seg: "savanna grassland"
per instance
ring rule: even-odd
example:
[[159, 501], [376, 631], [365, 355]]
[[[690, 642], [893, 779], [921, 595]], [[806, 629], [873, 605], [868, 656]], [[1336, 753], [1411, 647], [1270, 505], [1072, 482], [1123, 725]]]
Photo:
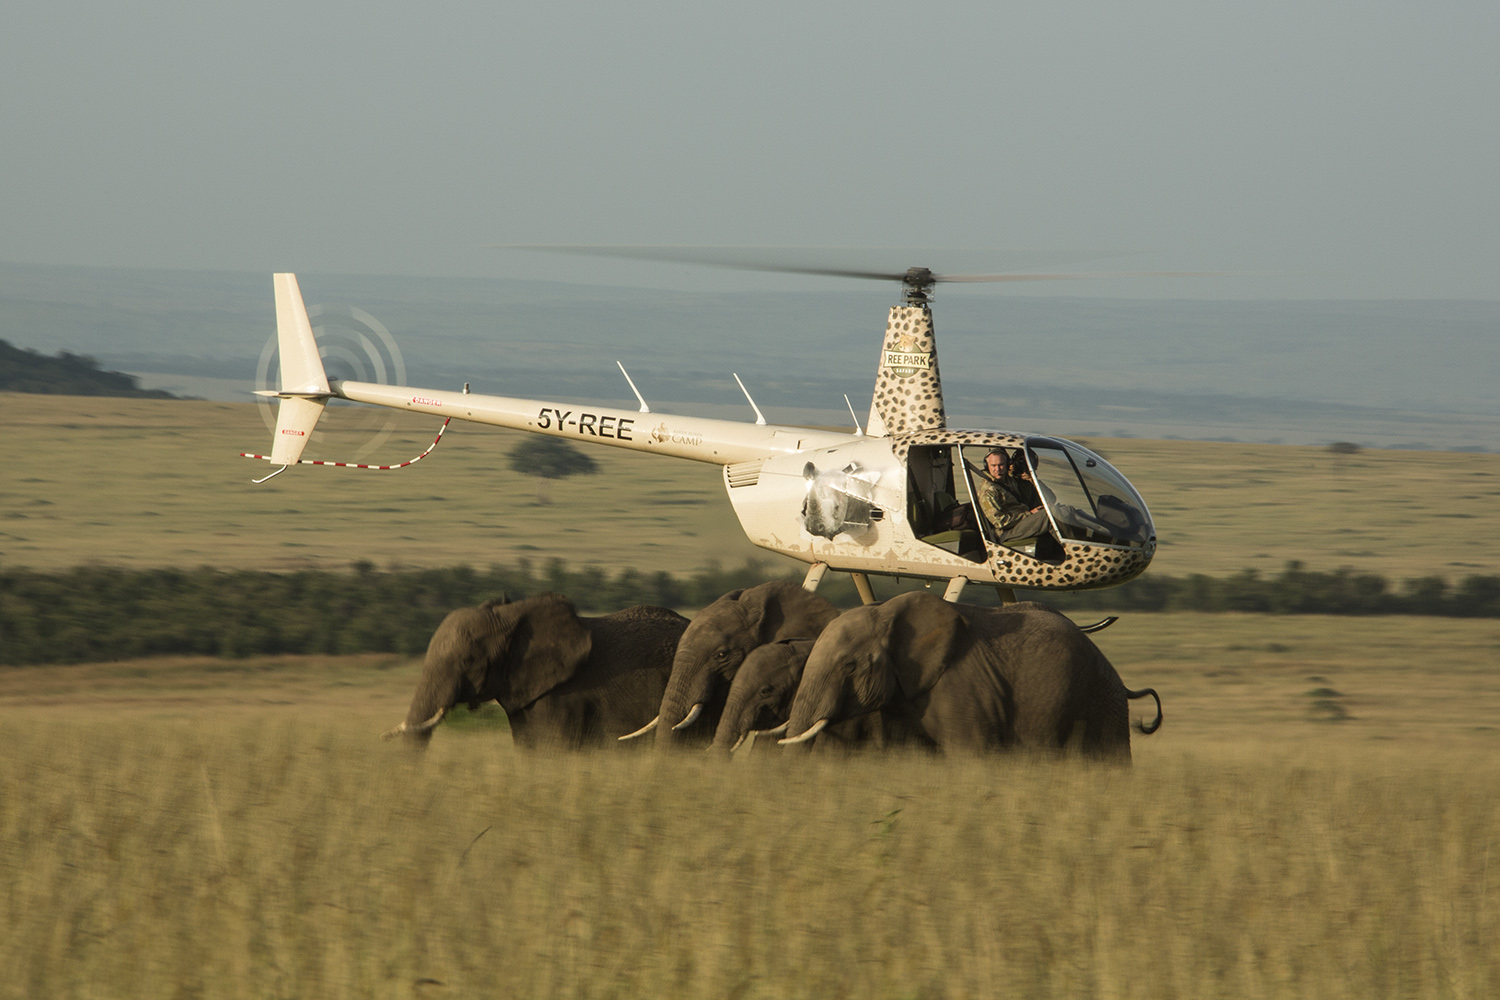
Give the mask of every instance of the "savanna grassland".
[[[1374, 617], [1131, 614], [1096, 638], [1131, 687], [1155, 686], [1166, 704], [1163, 730], [1135, 740], [1131, 770], [1009, 759], [974, 761], [898, 755], [845, 760], [751, 752], [729, 762], [642, 752], [520, 756], [502, 732], [459, 713], [416, 758], [375, 737], [401, 719], [420, 664], [393, 656], [183, 659], [0, 669], [0, 997], [137, 997], [1496, 997], [1500, 983], [1500, 620]], [[397, 474], [298, 469], [257, 488], [237, 450], [259, 450], [268, 436], [251, 406], [5, 396], [0, 408], [13, 453], [0, 488], [0, 559], [47, 569], [86, 563], [274, 568], [357, 560], [427, 566], [531, 557], [677, 570], [754, 554], [733, 528], [715, 469], [596, 449], [606, 474], [554, 484], [552, 505], [503, 469], [507, 435], [459, 426], [429, 460]], [[1401, 577], [1496, 571], [1492, 505], [1500, 483], [1500, 457], [1119, 440], [1094, 442], [1143, 489], [1166, 541], [1153, 570], [1223, 574], [1295, 560]], [[383, 460], [411, 457], [437, 428], [401, 429]], [[601, 547], [598, 523], [628, 523]]]
[[[1213, 615], [1156, 624], [1160, 642], [1183, 641], [1235, 671], [1206, 675], [1187, 659], [1130, 664], [1162, 690], [1169, 715], [1161, 732], [1135, 741], [1135, 768], [894, 755], [847, 760], [754, 753], [729, 761], [651, 751], [523, 756], [495, 729], [445, 726], [420, 758], [374, 738], [398, 716], [415, 665], [369, 660], [94, 665], [38, 671], [65, 675], [35, 698], [11, 675], [0, 705], [6, 752], [0, 767], [1, 996], [402, 997], [482, 996], [573, 997], [1492, 997], [1500, 984], [1500, 769], [1496, 679], [1433, 668], [1428, 699], [1410, 683], [1409, 647], [1374, 665], [1343, 660], [1326, 677], [1298, 660], [1357, 637], [1344, 622], [1319, 622], [1269, 653], [1258, 631]], [[1496, 630], [1461, 621], [1446, 638], [1495, 649]], [[1223, 623], [1237, 641], [1206, 640]]]

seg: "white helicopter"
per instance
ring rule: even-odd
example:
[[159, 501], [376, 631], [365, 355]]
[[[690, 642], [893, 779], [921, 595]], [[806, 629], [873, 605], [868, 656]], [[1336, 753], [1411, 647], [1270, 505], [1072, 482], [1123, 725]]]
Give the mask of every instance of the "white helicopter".
[[[871, 574], [946, 582], [945, 599], [956, 601], [968, 582], [995, 586], [1003, 602], [1015, 602], [1014, 589], [1075, 590], [1116, 586], [1144, 572], [1158, 544], [1147, 504], [1124, 476], [1089, 448], [1057, 436], [947, 428], [930, 306], [934, 284], [947, 281], [1019, 280], [1047, 275], [939, 275], [921, 267], [901, 273], [822, 271], [818, 273], [900, 280], [904, 303], [891, 307], [877, 367], [872, 407], [864, 427], [845, 432], [768, 424], [746, 391], [757, 418], [754, 423], [653, 413], [621, 365], [641, 407], [627, 410], [471, 393], [335, 379], [328, 379], [294, 273], [274, 275], [281, 388], [260, 393], [280, 400], [271, 455], [243, 454], [278, 466], [264, 481], [294, 465], [352, 465], [300, 458], [329, 398], [446, 417], [454, 418], [719, 465], [730, 502], [748, 538], [756, 545], [809, 564], [803, 587], [814, 591], [829, 569], [850, 573], [863, 602], [874, 603]], [[978, 501], [985, 455], [998, 448], [1026, 466], [1046, 514], [1046, 523], [1017, 538], [986, 519]]]

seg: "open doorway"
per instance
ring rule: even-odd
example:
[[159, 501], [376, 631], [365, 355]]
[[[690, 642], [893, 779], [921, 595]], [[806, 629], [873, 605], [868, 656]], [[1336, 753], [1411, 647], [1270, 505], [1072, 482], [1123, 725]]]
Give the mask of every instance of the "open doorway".
[[983, 562], [987, 557], [984, 541], [986, 533], [982, 518], [976, 513], [971, 480], [963, 465], [963, 456], [958, 446], [952, 445], [911, 446], [908, 453], [908, 519], [914, 534], [919, 540], [974, 562]]

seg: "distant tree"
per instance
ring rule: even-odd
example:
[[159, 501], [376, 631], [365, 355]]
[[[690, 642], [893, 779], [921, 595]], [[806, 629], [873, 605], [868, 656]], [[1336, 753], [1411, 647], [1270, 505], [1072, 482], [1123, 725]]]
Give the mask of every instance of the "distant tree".
[[90, 356], [61, 351], [54, 357], [45, 356], [32, 349], [19, 349], [0, 338], [0, 391], [29, 393], [148, 398], [177, 398], [162, 390], [144, 390], [139, 387], [137, 378], [124, 373], [100, 370], [98, 361]]
[[1330, 453], [1338, 455], [1350, 455], [1359, 453], [1362, 447], [1356, 443], [1345, 441], [1337, 441], [1328, 445], [1327, 449]]
[[599, 467], [593, 459], [565, 441], [554, 437], [530, 436], [510, 450], [508, 457], [511, 470], [518, 473], [536, 476], [538, 480], [538, 504], [550, 504], [546, 482], [578, 474], [595, 474]]

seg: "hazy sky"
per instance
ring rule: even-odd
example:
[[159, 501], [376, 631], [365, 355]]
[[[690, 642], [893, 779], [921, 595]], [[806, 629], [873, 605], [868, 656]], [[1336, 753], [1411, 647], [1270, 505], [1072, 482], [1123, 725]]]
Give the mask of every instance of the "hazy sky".
[[719, 271], [684, 279], [669, 269], [482, 250], [485, 243], [660, 243], [973, 247], [1140, 252], [1100, 262], [1102, 268], [1259, 271], [1239, 278], [1070, 281], [1065, 294], [1500, 298], [1500, 5], [1491, 0], [1209, 3], [1205, 0], [880, 3], [437, 3], [83, 3], [10, 0], [0, 21], [0, 261], [333, 272], [511, 276], [723, 284]]

